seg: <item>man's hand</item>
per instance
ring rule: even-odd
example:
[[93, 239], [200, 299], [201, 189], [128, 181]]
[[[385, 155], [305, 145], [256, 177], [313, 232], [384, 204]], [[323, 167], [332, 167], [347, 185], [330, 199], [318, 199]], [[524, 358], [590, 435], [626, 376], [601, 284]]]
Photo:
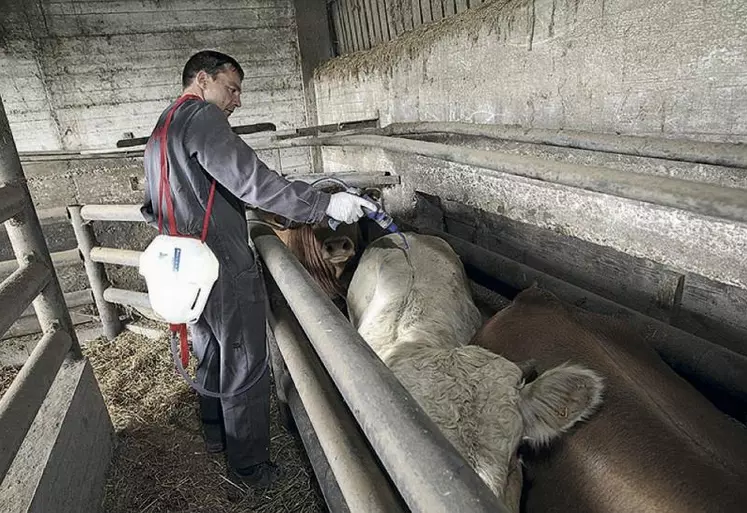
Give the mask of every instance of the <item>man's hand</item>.
[[366, 199], [346, 192], [338, 192], [331, 196], [326, 212], [328, 216], [336, 220], [349, 224], [355, 223], [364, 215], [363, 208], [373, 211], [377, 211], [377, 205]]

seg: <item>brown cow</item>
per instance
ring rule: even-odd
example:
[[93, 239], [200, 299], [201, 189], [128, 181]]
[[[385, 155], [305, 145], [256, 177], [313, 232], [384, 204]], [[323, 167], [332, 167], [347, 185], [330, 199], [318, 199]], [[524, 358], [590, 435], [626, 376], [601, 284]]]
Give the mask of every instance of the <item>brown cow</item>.
[[[291, 251], [328, 296], [341, 310], [345, 311], [345, 298], [348, 286], [357, 261], [363, 249], [364, 238], [361, 229], [362, 224], [375, 232], [375, 226], [364, 218], [359, 223], [348, 225], [343, 223], [335, 230], [330, 229], [326, 221], [313, 225], [292, 222], [278, 215], [257, 210], [260, 219], [269, 224], [278, 236]], [[367, 187], [363, 192], [377, 201], [381, 200], [381, 190]], [[342, 189], [336, 186], [323, 188], [323, 190], [332, 193]]]
[[331, 300], [340, 306], [345, 296], [350, 273], [344, 274], [347, 266], [355, 259], [361, 244], [361, 234], [357, 224], [342, 224], [334, 231], [322, 222], [315, 225], [288, 223], [271, 214], [259, 213], [259, 217], [270, 225], [278, 236], [315, 280]]
[[540, 372], [571, 360], [595, 370], [605, 378], [605, 401], [597, 414], [560, 440], [548, 451], [525, 455], [525, 469], [528, 485], [523, 496], [525, 513], [577, 512], [582, 513], [670, 513], [747, 512], [747, 430], [723, 414], [667, 366], [647, 343], [636, 336], [623, 322], [611, 317], [590, 313], [563, 303], [551, 294], [535, 287], [521, 293], [510, 306], [490, 319], [476, 335], [472, 342], [514, 361], [535, 359]]

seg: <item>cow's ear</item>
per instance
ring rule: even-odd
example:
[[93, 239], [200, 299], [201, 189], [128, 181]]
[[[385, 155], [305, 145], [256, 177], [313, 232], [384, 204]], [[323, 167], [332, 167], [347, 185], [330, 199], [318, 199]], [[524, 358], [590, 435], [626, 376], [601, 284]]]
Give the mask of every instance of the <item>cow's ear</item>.
[[604, 385], [601, 377], [592, 370], [576, 365], [564, 364], [544, 372], [534, 381], [523, 386], [520, 392], [519, 408], [524, 424], [524, 438], [532, 446], [541, 447], [571, 428], [575, 424], [589, 417], [601, 403]]

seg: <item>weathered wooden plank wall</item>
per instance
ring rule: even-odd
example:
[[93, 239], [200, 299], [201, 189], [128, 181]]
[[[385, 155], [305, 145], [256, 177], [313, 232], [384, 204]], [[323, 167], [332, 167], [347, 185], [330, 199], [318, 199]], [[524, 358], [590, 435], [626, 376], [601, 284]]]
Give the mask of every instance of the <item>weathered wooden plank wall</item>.
[[425, 23], [435, 22], [484, 4], [483, 0], [334, 0], [329, 3], [330, 15], [337, 38], [336, 52], [340, 55], [370, 48], [380, 43], [392, 40], [404, 33]]

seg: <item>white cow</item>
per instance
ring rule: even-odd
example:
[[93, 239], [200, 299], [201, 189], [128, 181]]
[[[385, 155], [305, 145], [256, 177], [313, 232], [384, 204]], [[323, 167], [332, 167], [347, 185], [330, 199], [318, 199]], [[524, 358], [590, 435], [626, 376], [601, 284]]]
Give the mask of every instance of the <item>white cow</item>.
[[361, 335], [490, 488], [511, 510], [518, 513], [522, 482], [522, 475], [517, 449], [522, 439], [538, 445], [544, 444], [590, 414], [601, 400], [602, 382], [592, 371], [573, 365], [556, 367], [544, 373], [531, 383], [525, 384], [520, 368], [504, 358], [481, 347], [466, 345], [481, 325], [481, 316], [472, 299], [464, 269], [458, 257], [445, 241], [436, 237], [407, 233], [408, 250], [398, 235], [388, 235], [377, 240], [366, 249], [354, 274], [347, 296], [350, 319]]

